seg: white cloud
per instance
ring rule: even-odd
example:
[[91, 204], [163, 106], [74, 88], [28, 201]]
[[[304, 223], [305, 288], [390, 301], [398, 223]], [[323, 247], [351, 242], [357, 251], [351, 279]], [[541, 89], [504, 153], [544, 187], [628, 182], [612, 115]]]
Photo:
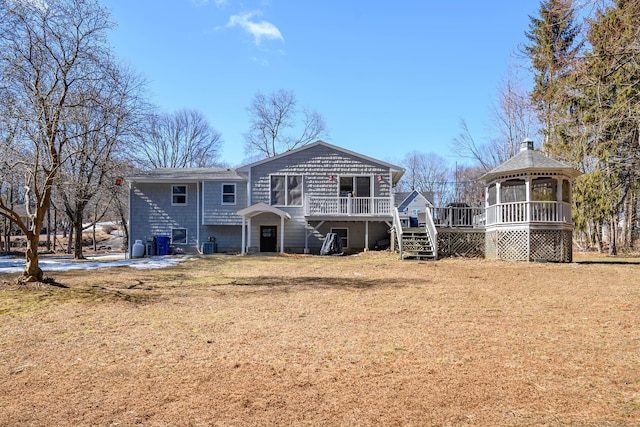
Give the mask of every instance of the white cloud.
[[245, 14], [231, 16], [229, 21], [226, 26], [228, 28], [239, 26], [254, 37], [256, 45], [259, 45], [263, 39], [267, 39], [280, 40], [284, 42], [284, 39], [278, 28], [272, 23], [265, 21], [259, 21], [259, 22], [252, 20], [253, 16], [260, 13], [254, 12], [250, 12]]
[[216, 7], [220, 9], [224, 8], [227, 4], [229, 0], [191, 0], [191, 3], [198, 7], [206, 6], [210, 3], [214, 3]]

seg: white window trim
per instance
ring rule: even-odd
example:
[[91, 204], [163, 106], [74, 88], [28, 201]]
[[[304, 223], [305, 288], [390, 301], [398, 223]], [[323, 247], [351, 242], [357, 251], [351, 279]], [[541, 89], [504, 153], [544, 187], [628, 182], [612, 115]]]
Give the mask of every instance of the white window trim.
[[[237, 201], [237, 187], [236, 183], [222, 183], [221, 186], [221, 205], [236, 205]], [[224, 191], [224, 187], [228, 185], [233, 186], [234, 190], [233, 191], [234, 201], [233, 203], [227, 202], [224, 201], [224, 197], [225, 195], [229, 195], [231, 193], [225, 193]]]
[[[274, 173], [269, 175], [269, 201], [271, 206], [282, 207], [304, 207], [304, 174], [291, 173], [287, 174]], [[299, 176], [301, 179], [302, 190], [301, 191], [301, 203], [298, 205], [288, 204], [288, 176]], [[273, 204], [271, 189], [272, 177], [280, 176], [285, 178], [285, 191], [285, 204]]]
[[[343, 248], [349, 248], [349, 228], [347, 227], [332, 227], [331, 230], [332, 233], [335, 233], [334, 229], [335, 230], [346, 230], [346, 239], [347, 245], [343, 245]], [[340, 239], [343, 239], [341, 238], [343, 237], [339, 236]]]
[[375, 175], [363, 174], [347, 174], [343, 175], [337, 175], [337, 182], [338, 184], [337, 189], [338, 197], [341, 197], [340, 192], [340, 178], [352, 178], [352, 185], [353, 189], [352, 194], [355, 198], [356, 188], [357, 184], [356, 179], [360, 177], [369, 177], [369, 184], [370, 188], [369, 191], [370, 197], [374, 197], [375, 191], [374, 183], [375, 179]]
[[[184, 184], [172, 184], [171, 187], [171, 205], [174, 206], [187, 206], [188, 204], [188, 185]], [[174, 202], [174, 196], [176, 195], [174, 192], [174, 187], [184, 187], [185, 189], [184, 198], [185, 196], [185, 202], [183, 203], [178, 203]], [[179, 195], [183, 195], [181, 194], [176, 194]]]
[[[188, 229], [185, 227], [172, 227], [171, 230], [171, 244], [174, 245], [188, 245], [189, 240], [188, 235]], [[174, 234], [174, 230], [184, 230], [185, 239], [185, 243], [175, 243], [173, 239]]]

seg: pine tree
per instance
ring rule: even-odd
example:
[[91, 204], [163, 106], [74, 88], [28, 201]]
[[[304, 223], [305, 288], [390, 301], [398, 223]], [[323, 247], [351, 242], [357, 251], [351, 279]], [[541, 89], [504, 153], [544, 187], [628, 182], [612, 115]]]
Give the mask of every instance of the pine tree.
[[563, 151], [564, 142], [559, 129], [564, 122], [570, 121], [570, 113], [572, 109], [567, 101], [571, 98], [570, 82], [576, 59], [582, 47], [582, 43], [578, 41], [581, 28], [575, 21], [575, 11], [572, 0], [548, 0], [541, 2], [539, 10], [539, 17], [530, 17], [529, 31], [524, 33], [530, 42], [524, 49], [525, 53], [529, 56], [534, 72], [534, 87], [531, 95], [532, 101], [538, 112], [540, 121], [543, 125], [544, 141], [544, 149], [557, 157], [568, 157]]
[[[606, 176], [607, 188], [603, 189], [596, 203], [605, 213], [605, 218], [610, 230], [609, 234], [610, 254], [618, 252], [616, 238], [618, 224], [622, 218], [627, 227], [633, 227], [634, 203], [626, 203], [637, 198], [638, 185], [633, 185], [640, 176], [640, 0], [614, 0], [611, 7], [599, 11], [590, 23], [588, 34], [591, 51], [587, 53], [581, 83], [583, 95], [583, 120], [589, 130], [589, 142], [588, 153], [597, 159], [600, 172]], [[634, 230], [624, 230], [631, 238], [626, 240], [626, 246], [632, 246]]]

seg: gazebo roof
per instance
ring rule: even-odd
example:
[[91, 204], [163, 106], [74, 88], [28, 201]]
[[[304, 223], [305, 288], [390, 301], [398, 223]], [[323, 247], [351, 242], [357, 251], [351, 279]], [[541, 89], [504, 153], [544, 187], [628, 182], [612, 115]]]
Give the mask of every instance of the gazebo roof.
[[486, 183], [493, 180], [501, 175], [529, 171], [561, 172], [572, 178], [574, 178], [582, 174], [582, 173], [566, 163], [556, 160], [546, 156], [540, 152], [532, 149], [531, 144], [527, 147], [523, 147], [520, 152], [513, 157], [479, 178]]

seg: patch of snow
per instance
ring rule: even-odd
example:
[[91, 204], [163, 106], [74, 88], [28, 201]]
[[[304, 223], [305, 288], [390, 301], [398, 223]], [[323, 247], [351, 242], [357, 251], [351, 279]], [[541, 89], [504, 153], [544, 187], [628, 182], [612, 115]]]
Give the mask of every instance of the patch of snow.
[[[144, 258], [124, 258], [124, 254], [117, 255], [95, 256], [89, 257], [85, 260], [74, 260], [67, 257], [41, 257], [39, 260], [40, 267], [45, 273], [53, 271], [62, 271], [86, 269], [87, 270], [117, 267], [129, 267], [137, 269], [151, 269], [164, 268], [173, 266], [182, 261], [189, 259], [189, 257], [161, 256], [148, 257]], [[0, 273], [18, 273], [24, 271], [25, 267], [25, 262], [24, 258], [9, 257], [0, 257]]]

